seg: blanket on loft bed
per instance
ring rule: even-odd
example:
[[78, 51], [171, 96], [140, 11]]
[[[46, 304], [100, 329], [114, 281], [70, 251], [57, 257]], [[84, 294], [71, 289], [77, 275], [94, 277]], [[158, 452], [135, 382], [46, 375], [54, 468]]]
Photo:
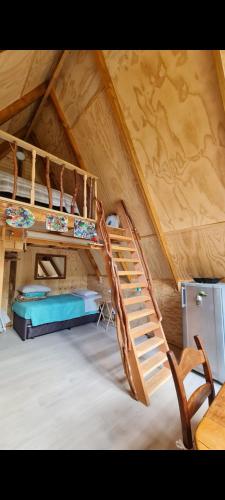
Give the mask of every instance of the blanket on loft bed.
[[38, 326], [44, 324], [53, 322], [64, 321], [83, 316], [97, 313], [98, 309], [97, 305], [93, 303], [92, 307], [96, 309], [92, 310], [87, 310], [85, 306], [85, 300], [81, 297], [70, 294], [63, 294], [61, 295], [49, 296], [43, 300], [39, 300], [32, 302], [19, 302], [15, 301], [12, 306], [12, 310], [19, 316], [25, 319], [30, 319], [32, 323], [32, 326]]
[[[13, 192], [14, 181], [14, 177], [12, 174], [0, 170], [0, 192], [4, 195], [5, 193], [11, 195]], [[17, 197], [20, 197], [27, 201], [30, 201], [31, 181], [28, 180], [21, 177], [17, 177]], [[47, 187], [41, 184], [35, 183], [35, 202], [36, 204], [40, 203], [48, 207], [49, 202], [48, 193]], [[72, 196], [68, 194], [64, 193], [63, 200], [63, 205], [67, 213], [71, 213]], [[53, 206], [60, 209], [60, 191], [52, 188], [52, 196]], [[75, 206], [75, 214], [79, 216], [79, 210], [76, 203]]]

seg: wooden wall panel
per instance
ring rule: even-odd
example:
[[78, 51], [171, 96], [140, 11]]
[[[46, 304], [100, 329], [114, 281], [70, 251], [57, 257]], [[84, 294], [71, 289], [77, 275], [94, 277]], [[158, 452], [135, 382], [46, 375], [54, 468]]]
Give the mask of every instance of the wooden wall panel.
[[203, 227], [189, 230], [167, 235], [169, 247], [179, 274], [180, 279], [186, 279], [194, 276], [211, 277], [215, 276], [221, 278], [225, 278], [225, 222]]
[[[42, 112], [34, 128], [34, 132], [37, 138], [39, 143], [43, 149], [57, 156], [63, 160], [66, 160], [75, 165], [79, 166], [79, 163], [63, 128], [59, 119], [56, 111], [50, 100], [48, 100], [44, 107]], [[74, 184], [75, 184], [73, 172], [66, 170], [63, 177], [64, 187], [64, 192], [70, 194], [74, 194]], [[56, 165], [51, 164], [51, 169], [53, 173], [54, 185], [55, 189], [59, 189], [60, 183], [60, 168]], [[79, 189], [77, 201], [80, 209], [82, 211], [83, 203], [83, 179], [78, 175], [77, 180], [79, 185]]]
[[8, 300], [9, 282], [10, 266], [10, 262], [9, 260], [5, 260], [4, 267], [3, 286], [2, 305], [2, 309], [6, 312], [7, 312], [8, 306]]
[[163, 327], [168, 343], [169, 343], [182, 348], [183, 346], [182, 331], [182, 324], [181, 303], [180, 294], [177, 290], [175, 284], [173, 280], [154, 280], [153, 285], [157, 301], [163, 318], [162, 323]]
[[149, 51], [105, 51], [106, 61], [116, 89], [136, 152], [138, 156], [164, 230], [176, 229], [225, 220], [225, 179], [224, 174], [225, 152], [225, 118], [211, 51]]
[[[77, 251], [72, 251], [57, 249], [51, 249], [39, 247], [37, 248], [29, 247], [25, 253], [21, 253], [17, 268], [16, 289], [17, 290], [24, 285], [34, 283], [48, 286], [52, 289], [51, 294], [53, 295], [63, 293], [69, 293], [71, 289], [76, 287], [87, 288], [87, 275], [86, 270], [81, 260]], [[36, 253], [40, 253], [59, 254], [67, 256], [67, 274], [65, 279], [41, 280], [34, 280], [35, 258]]]
[[142, 247], [153, 279], [172, 279], [172, 274], [169, 266], [162, 252], [158, 239], [156, 235], [150, 235], [152, 236], [142, 238], [141, 241]]
[[136, 183], [134, 176], [132, 173], [128, 158], [120, 134], [113, 118], [105, 91], [102, 91], [90, 106], [80, 117], [78, 121], [72, 130], [75, 136], [84, 161], [90, 171], [99, 177], [98, 184], [98, 196], [103, 202], [106, 213], [111, 212], [115, 207], [115, 203], [121, 199], [125, 201], [128, 209], [136, 224], [141, 235], [146, 234], [151, 234], [154, 232]]
[[26, 80], [32, 60], [33, 55], [33, 51], [25, 50], [8, 50], [0, 53], [0, 109], [3, 109], [7, 106], [15, 101], [21, 97]]
[[82, 113], [98, 91], [102, 89], [103, 85], [99, 74], [96, 67], [95, 57], [92, 51], [79, 50], [75, 51], [71, 51], [66, 60], [59, 77], [56, 87], [56, 93], [68, 121], [68, 125], [72, 127], [80, 114]]

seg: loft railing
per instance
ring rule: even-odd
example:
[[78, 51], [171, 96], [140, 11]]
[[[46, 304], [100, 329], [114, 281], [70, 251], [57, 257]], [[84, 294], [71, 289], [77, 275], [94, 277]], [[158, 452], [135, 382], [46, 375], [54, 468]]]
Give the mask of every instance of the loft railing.
[[[83, 180], [83, 204], [82, 211], [79, 206], [80, 215], [75, 217], [82, 219], [87, 219], [93, 221], [97, 221], [97, 211], [96, 207], [97, 193], [97, 177], [89, 172], [83, 170], [76, 166], [49, 153], [2, 130], [0, 130], [0, 138], [10, 143], [10, 146], [13, 153], [14, 177], [14, 183], [12, 196], [12, 200], [18, 203], [23, 203], [16, 200], [17, 190], [18, 166], [17, 157], [16, 155], [18, 146], [30, 152], [32, 156], [31, 167], [31, 179], [30, 202], [24, 204], [34, 207], [41, 208], [38, 204], [35, 204], [35, 189], [36, 167], [36, 162], [38, 156], [45, 160], [45, 168], [46, 186], [48, 191], [49, 205], [48, 210], [46, 207], [46, 211], [53, 210], [51, 178], [50, 177], [50, 162], [54, 163], [54, 168], [60, 168], [60, 212], [63, 212], [63, 202], [64, 190], [63, 181], [66, 169], [74, 172], [74, 192], [72, 197], [71, 214], [73, 214], [77, 200], [78, 192], [78, 174]], [[8, 198], [0, 197], [1, 200], [8, 200]]]

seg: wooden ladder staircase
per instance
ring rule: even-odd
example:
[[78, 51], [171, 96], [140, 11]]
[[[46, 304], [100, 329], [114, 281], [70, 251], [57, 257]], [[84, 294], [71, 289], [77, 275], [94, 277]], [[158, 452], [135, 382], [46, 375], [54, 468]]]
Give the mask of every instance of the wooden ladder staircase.
[[[120, 218], [121, 227], [117, 229], [110, 226], [105, 226], [108, 244], [108, 272], [110, 265], [116, 277], [111, 288], [116, 288], [120, 298], [120, 303], [125, 317], [126, 329], [126, 334], [128, 338], [127, 360], [133, 391], [135, 398], [146, 405], [150, 405], [150, 398], [152, 394], [171, 378], [171, 374], [166, 353], [169, 349], [161, 323], [161, 316], [152, 289], [151, 277], [145, 261], [136, 230], [124, 204], [120, 201], [117, 212]], [[121, 328], [120, 321], [117, 313], [117, 330]], [[115, 309], [118, 310], [117, 303], [114, 303]], [[117, 336], [120, 343], [121, 343], [121, 336]]]

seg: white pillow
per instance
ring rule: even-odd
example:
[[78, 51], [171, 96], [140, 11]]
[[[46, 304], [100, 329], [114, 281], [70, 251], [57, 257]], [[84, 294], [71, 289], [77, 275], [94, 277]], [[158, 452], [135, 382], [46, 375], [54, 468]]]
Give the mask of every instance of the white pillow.
[[89, 297], [94, 296], [99, 294], [100, 293], [92, 290], [84, 289], [73, 289], [72, 292], [73, 293], [77, 295], [85, 297]]
[[23, 292], [21, 293], [39, 292], [50, 292], [51, 290], [52, 289], [46, 286], [40, 285], [27, 285], [22, 287], [21, 287], [19, 291]]

